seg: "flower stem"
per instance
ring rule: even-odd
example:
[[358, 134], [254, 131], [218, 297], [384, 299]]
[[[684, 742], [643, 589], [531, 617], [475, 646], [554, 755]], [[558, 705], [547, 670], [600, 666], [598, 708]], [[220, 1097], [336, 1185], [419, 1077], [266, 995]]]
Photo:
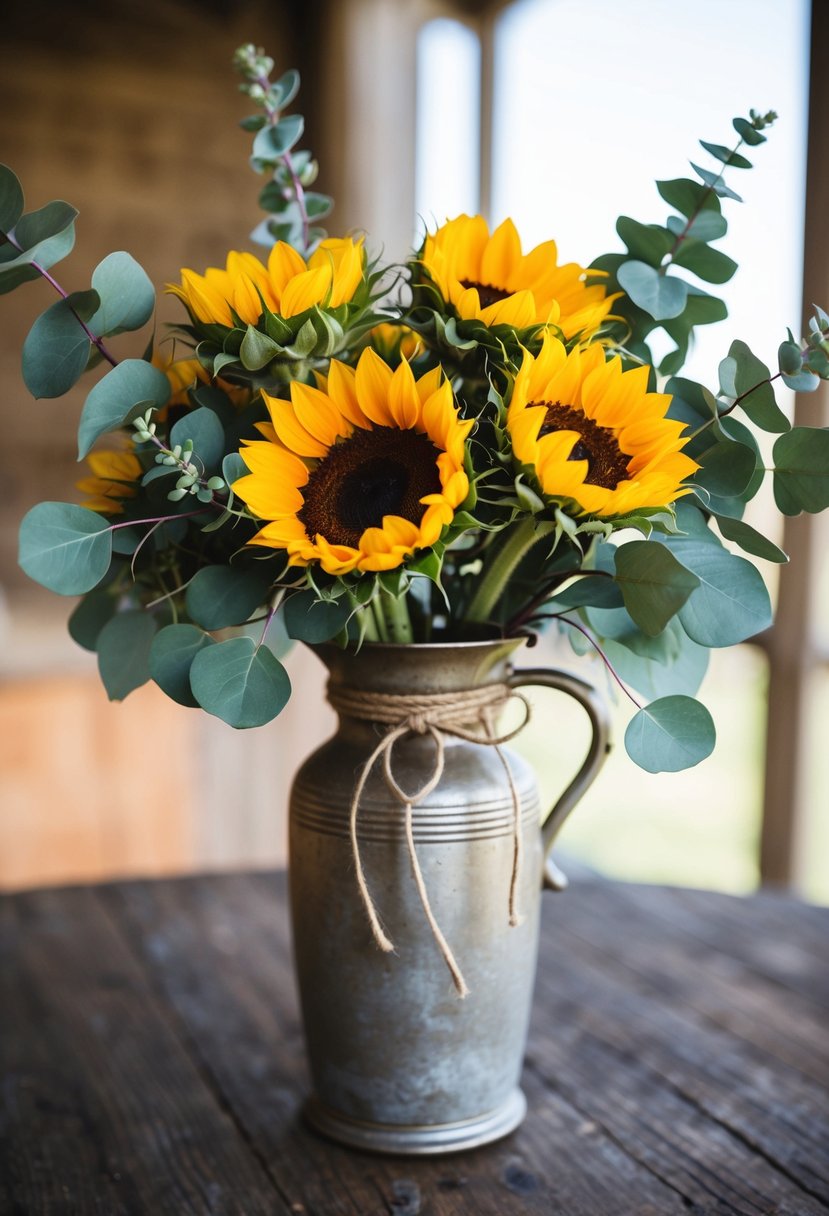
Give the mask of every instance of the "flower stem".
[[525, 555], [537, 542], [555, 531], [555, 524], [548, 521], [537, 521], [533, 516], [526, 516], [516, 527], [506, 530], [505, 540], [500, 546], [494, 557], [486, 567], [465, 616], [467, 621], [481, 623], [489, 620], [509, 581], [516, 568]]
[[405, 593], [397, 594], [381, 592], [378, 601], [380, 611], [378, 615], [382, 616], [387, 636], [389, 642], [410, 644], [415, 640]]

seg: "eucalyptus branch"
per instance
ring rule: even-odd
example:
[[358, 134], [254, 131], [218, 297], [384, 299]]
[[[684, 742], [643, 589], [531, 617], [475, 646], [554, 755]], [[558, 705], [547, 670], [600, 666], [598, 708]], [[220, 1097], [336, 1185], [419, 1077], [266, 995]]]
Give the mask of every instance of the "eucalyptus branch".
[[574, 568], [554, 575], [544, 583], [528, 605], [518, 613], [507, 623], [505, 630], [508, 635], [513, 633], [532, 620], [537, 612], [551, 596], [552, 592], [570, 577], [601, 577], [613, 580], [614, 576], [609, 571]]
[[202, 503], [214, 502], [213, 494], [228, 488], [223, 478], [216, 476], [204, 478], [204, 468], [200, 469], [194, 461], [194, 446], [192, 440], [187, 440], [181, 445], [175, 444], [172, 449], [166, 447], [156, 435], [156, 424], [151, 421], [152, 410], [148, 410], [145, 414], [133, 421], [139, 441], [152, 443], [158, 450], [154, 460], [158, 464], [179, 469], [180, 474], [175, 487], [167, 496], [170, 501], [179, 501], [188, 494], [196, 495]]
[[[44, 280], [48, 282], [68, 305], [69, 310], [75, 318], [92, 343], [98, 350], [104, 359], [110, 363], [112, 367], [117, 366], [119, 361], [111, 354], [101, 338], [94, 334], [69, 301], [69, 295], [48, 271], [36, 261], [32, 261], [30, 265]], [[19, 252], [23, 252], [22, 248], [10, 233], [5, 233], [6, 240]]]
[[572, 620], [563, 613], [555, 614], [539, 614], [534, 620], [557, 620], [575, 629], [582, 634], [594, 649], [610, 674], [622, 691], [639, 711], [644, 708], [631, 693], [613, 666], [606, 654], [591, 633], [583, 626]]

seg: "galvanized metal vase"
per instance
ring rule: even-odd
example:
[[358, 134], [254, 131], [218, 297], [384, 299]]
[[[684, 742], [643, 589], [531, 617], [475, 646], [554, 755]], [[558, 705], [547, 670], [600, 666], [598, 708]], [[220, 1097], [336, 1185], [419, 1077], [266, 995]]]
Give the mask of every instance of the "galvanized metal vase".
[[[434, 917], [462, 969], [470, 992], [459, 999], [418, 895], [400, 802], [391, 796], [380, 765], [368, 777], [360, 800], [358, 830], [360, 864], [376, 910], [395, 946], [392, 954], [378, 950], [357, 883], [350, 819], [355, 780], [389, 726], [342, 712], [338, 733], [308, 759], [295, 778], [290, 811], [290, 879], [296, 967], [314, 1090], [304, 1113], [326, 1135], [352, 1146], [393, 1153], [426, 1154], [467, 1149], [505, 1136], [521, 1122], [527, 1106], [519, 1085], [534, 983], [542, 885], [561, 887], [563, 877], [546, 859], [562, 821], [599, 771], [609, 744], [604, 704], [590, 685], [570, 675], [547, 669], [512, 670], [511, 659], [521, 640], [455, 644], [413, 645], [368, 644], [355, 654], [327, 646], [317, 648], [330, 673], [331, 701], [351, 690], [384, 694], [460, 693], [488, 685], [543, 685], [570, 693], [589, 713], [593, 734], [588, 756], [552, 811], [543, 818], [532, 770], [515, 752], [507, 753], [515, 790], [511, 792], [498, 749], [446, 734], [440, 781], [411, 811], [412, 841]], [[420, 789], [435, 769], [435, 739], [413, 731], [396, 740], [393, 757], [394, 777], [404, 789]], [[507, 908], [515, 860], [516, 793], [520, 803], [521, 867], [515, 893], [523, 922], [510, 927]]]

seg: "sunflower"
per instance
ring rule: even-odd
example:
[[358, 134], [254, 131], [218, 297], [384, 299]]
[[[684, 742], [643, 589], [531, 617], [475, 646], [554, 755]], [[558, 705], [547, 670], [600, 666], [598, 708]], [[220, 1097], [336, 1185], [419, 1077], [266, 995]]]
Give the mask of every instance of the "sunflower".
[[142, 475], [142, 467], [137, 457], [130, 451], [109, 451], [92, 452], [85, 458], [92, 475], [76, 483], [76, 488], [91, 497], [80, 505], [102, 514], [120, 514], [123, 510], [122, 500], [134, 497], [137, 492], [137, 483]]
[[504, 221], [491, 235], [484, 217], [461, 215], [426, 236], [420, 262], [447, 303], [453, 306], [462, 320], [478, 320], [487, 326], [506, 325], [519, 330], [539, 325], [555, 325], [567, 341], [577, 336], [584, 340], [594, 335], [609, 314], [615, 296], [607, 296], [603, 285], [585, 285], [586, 270], [574, 262], [558, 266], [556, 242], [549, 240], [523, 255], [520, 239], [511, 218]]
[[296, 250], [284, 242], [277, 242], [272, 248], [266, 266], [252, 253], [231, 251], [227, 256], [225, 269], [209, 267], [202, 276], [189, 269], [181, 270], [182, 285], [168, 284], [168, 290], [182, 299], [195, 321], [233, 328], [236, 324], [233, 313], [246, 325], [256, 325], [263, 313], [263, 305], [287, 320], [317, 305], [335, 308], [351, 300], [363, 278], [364, 253], [362, 240], [332, 238], [323, 241], [306, 262]]
[[417, 549], [432, 547], [467, 496], [470, 487], [464, 467], [467, 434], [474, 423], [460, 421], [450, 385], [438, 367], [417, 380], [405, 360], [393, 371], [372, 349], [366, 349], [355, 369], [333, 359], [323, 389], [292, 381], [290, 402], [263, 394], [272, 421], [258, 426], [266, 440], [249, 442], [240, 452], [250, 473], [233, 484], [233, 489], [266, 524], [251, 543], [287, 551], [291, 565], [305, 566], [318, 561], [329, 574], [340, 575], [353, 571], [382, 571], [398, 567]]
[[682, 484], [699, 466], [682, 452], [684, 423], [665, 417], [671, 396], [647, 391], [649, 369], [644, 366], [623, 372], [619, 357], [606, 360], [604, 349], [596, 344], [567, 353], [563, 343], [548, 333], [536, 358], [526, 352], [514, 384], [507, 416], [507, 426], [516, 460], [532, 469], [543, 495], [556, 500], [573, 500], [581, 513], [606, 517], [664, 507], [690, 490]]

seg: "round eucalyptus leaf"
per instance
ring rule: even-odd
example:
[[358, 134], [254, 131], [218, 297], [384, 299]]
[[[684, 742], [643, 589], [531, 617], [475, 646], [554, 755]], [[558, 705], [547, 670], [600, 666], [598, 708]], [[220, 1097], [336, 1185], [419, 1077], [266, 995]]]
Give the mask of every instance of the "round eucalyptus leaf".
[[266, 600], [271, 584], [269, 576], [257, 570], [238, 570], [228, 566], [215, 565], [205, 567], [198, 571], [187, 587], [185, 602], [188, 615], [206, 630], [215, 630], [243, 624]]
[[702, 646], [725, 647], [744, 641], [771, 625], [772, 613], [768, 591], [759, 572], [752, 563], [731, 553], [725, 548], [691, 538], [669, 537], [666, 542], [680, 562], [698, 578], [699, 584], [679, 611], [679, 618], [688, 635]]
[[774, 471], [774, 495], [777, 506], [785, 515], [796, 515], [802, 512], [816, 513], [829, 507], [829, 429], [795, 427], [776, 441], [773, 449]]
[[22, 350], [22, 369], [24, 381], [31, 394], [37, 399], [61, 397], [74, 385], [86, 369], [92, 344], [80, 321], [89, 321], [99, 304], [99, 296], [95, 290], [74, 293], [56, 302], [36, 320], [25, 340]]
[[286, 630], [290, 638], [312, 644], [325, 642], [333, 638], [345, 627], [351, 612], [350, 605], [342, 600], [332, 601], [319, 601], [313, 591], [306, 590], [295, 593], [285, 600], [283, 611]]
[[284, 668], [267, 647], [257, 647], [252, 638], [238, 637], [203, 649], [195, 656], [190, 671], [191, 688], [199, 704], [208, 712], [239, 730], [266, 724], [280, 713], [291, 694], [290, 680]]
[[34, 212], [23, 215], [15, 226], [15, 240], [24, 252], [31, 253], [46, 241], [67, 231], [73, 224], [78, 215], [78, 211], [68, 203], [56, 199]]
[[656, 320], [668, 319], [679, 316], [685, 307], [688, 294], [688, 286], [683, 280], [663, 274], [651, 266], [641, 261], [632, 260], [624, 263], [617, 273], [617, 279], [620, 285], [636, 305]]
[[100, 306], [90, 322], [90, 327], [97, 336], [111, 335], [139, 329], [148, 321], [155, 307], [155, 290], [147, 274], [135, 259], [127, 252], [118, 251], [110, 254], [97, 266], [92, 275], [92, 286], [100, 295]]
[[189, 440], [193, 445], [193, 454], [197, 468], [200, 464], [205, 475], [210, 475], [217, 469], [224, 454], [225, 438], [224, 428], [216, 413], [205, 407], [201, 407], [185, 414], [175, 423], [170, 432], [170, 446], [182, 444]]
[[90, 391], [83, 406], [78, 434], [79, 459], [83, 459], [100, 436], [123, 425], [151, 406], [160, 409], [167, 401], [170, 394], [170, 385], [166, 375], [142, 359], [126, 359], [110, 370]]
[[63, 595], [78, 595], [86, 593], [98, 584], [108, 571], [112, 552], [110, 524], [106, 519], [92, 511], [78, 505], [45, 501], [35, 506], [24, 516], [19, 533], [19, 564], [29, 576], [51, 590]]
[[97, 648], [97, 640], [103, 627], [115, 614], [117, 607], [117, 598], [108, 588], [95, 588], [82, 599], [69, 617], [68, 630], [70, 635], [76, 643], [85, 649], [94, 652]]
[[659, 634], [699, 585], [699, 579], [678, 561], [666, 547], [647, 541], [632, 541], [620, 547], [615, 556], [616, 580], [621, 590], [627, 612], [641, 630], [651, 636]]
[[716, 738], [714, 723], [708, 710], [699, 702], [689, 696], [675, 695], [658, 699], [639, 711], [630, 721], [625, 734], [625, 746], [629, 756], [638, 766], [651, 773], [678, 771], [692, 767], [708, 757], [714, 749]]
[[151, 647], [157, 628], [157, 622], [150, 613], [142, 610], [130, 610], [115, 615], [102, 629], [97, 639], [98, 665], [100, 676], [110, 700], [123, 700], [131, 691], [147, 682], [150, 678], [149, 660]]
[[197, 707], [199, 703], [193, 694], [190, 683], [190, 670], [195, 656], [206, 647], [217, 644], [208, 634], [192, 625], [184, 624], [167, 625], [155, 635], [150, 649], [149, 668], [151, 677], [166, 694], [178, 703], [188, 707]]

